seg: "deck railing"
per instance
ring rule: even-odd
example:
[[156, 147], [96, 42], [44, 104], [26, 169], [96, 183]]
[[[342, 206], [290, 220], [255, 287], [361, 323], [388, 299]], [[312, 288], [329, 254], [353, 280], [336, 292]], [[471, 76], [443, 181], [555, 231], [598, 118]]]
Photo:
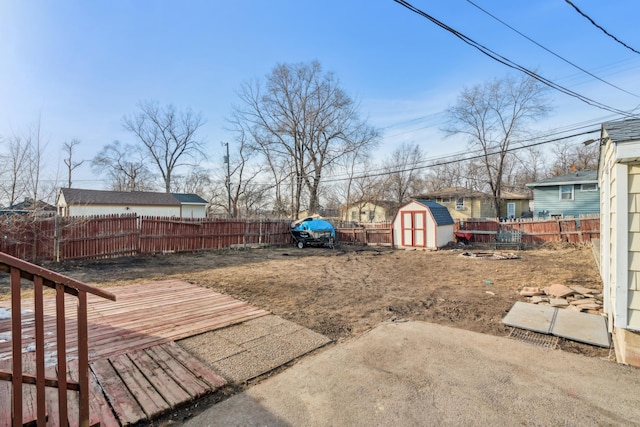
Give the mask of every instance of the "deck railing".
[[[13, 426], [23, 425], [23, 421], [33, 421], [23, 418], [23, 384], [34, 384], [36, 391], [36, 418], [38, 426], [44, 426], [48, 417], [45, 399], [45, 387], [57, 388], [59, 425], [68, 425], [70, 415], [75, 419], [75, 414], [69, 414], [67, 390], [74, 390], [78, 392], [78, 425], [89, 426], [89, 402], [88, 337], [87, 293], [115, 301], [115, 295], [105, 291], [0, 252], [0, 271], [10, 275], [11, 312], [11, 347], [12, 361], [10, 370], [0, 370], [0, 382], [8, 380], [11, 384], [11, 417]], [[31, 340], [23, 336], [22, 292], [21, 285], [23, 281], [32, 283], [33, 287], [35, 334], [35, 375], [23, 368], [23, 338]], [[44, 286], [55, 289], [55, 315], [57, 379], [45, 376], [45, 323]], [[69, 342], [77, 342], [78, 372], [78, 381], [72, 381], [67, 376], [67, 336], [65, 314], [65, 293], [77, 298], [77, 340], [70, 336]]]

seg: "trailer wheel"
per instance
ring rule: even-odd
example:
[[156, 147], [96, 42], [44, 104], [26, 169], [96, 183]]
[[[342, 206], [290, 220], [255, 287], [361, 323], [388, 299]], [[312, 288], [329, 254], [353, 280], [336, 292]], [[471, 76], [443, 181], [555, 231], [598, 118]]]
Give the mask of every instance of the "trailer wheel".
[[300, 250], [301, 249], [304, 247], [304, 241], [300, 240], [302, 241], [298, 241], [297, 246]]

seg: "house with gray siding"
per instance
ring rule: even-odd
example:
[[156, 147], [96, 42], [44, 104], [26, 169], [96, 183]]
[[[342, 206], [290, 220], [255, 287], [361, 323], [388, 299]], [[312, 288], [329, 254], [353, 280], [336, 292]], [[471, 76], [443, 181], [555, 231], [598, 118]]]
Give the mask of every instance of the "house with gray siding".
[[597, 170], [582, 170], [572, 172], [568, 174], [554, 177], [525, 185], [533, 190], [533, 217], [546, 218], [580, 217], [580, 215], [599, 214], [600, 210], [600, 197]]

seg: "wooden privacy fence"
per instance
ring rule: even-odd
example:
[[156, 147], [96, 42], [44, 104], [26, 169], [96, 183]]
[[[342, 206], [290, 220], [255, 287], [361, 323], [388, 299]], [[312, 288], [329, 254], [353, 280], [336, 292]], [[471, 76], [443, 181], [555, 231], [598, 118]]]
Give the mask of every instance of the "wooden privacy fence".
[[385, 246], [393, 246], [393, 239], [392, 228], [390, 224], [387, 224], [386, 227], [363, 227], [341, 228], [336, 228], [336, 239], [339, 244], [355, 244]]
[[454, 232], [465, 232], [472, 235], [470, 242], [483, 243], [494, 243], [498, 231], [520, 230], [522, 234], [522, 245], [537, 245], [547, 242], [585, 243], [600, 237], [600, 221], [598, 215], [576, 218], [550, 219], [543, 220], [537, 219], [524, 219], [513, 221], [502, 222], [496, 219], [474, 219], [456, 220], [454, 227]]
[[43, 218], [27, 216], [4, 217], [0, 223], [0, 251], [21, 259], [36, 261], [58, 261], [74, 259], [93, 259], [142, 254], [148, 254], [230, 248], [239, 245], [278, 245], [290, 243], [290, 221], [278, 220], [216, 220], [139, 216], [132, 214], [83, 217], [51, 217]]

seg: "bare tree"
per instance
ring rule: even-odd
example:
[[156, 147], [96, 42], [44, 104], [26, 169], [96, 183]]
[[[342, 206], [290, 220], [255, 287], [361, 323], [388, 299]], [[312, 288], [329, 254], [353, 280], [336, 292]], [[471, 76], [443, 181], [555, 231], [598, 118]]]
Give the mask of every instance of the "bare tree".
[[151, 158], [163, 180], [166, 193], [171, 192], [171, 186], [174, 173], [179, 167], [188, 165], [193, 166], [201, 159], [205, 157], [202, 147], [202, 143], [197, 137], [197, 132], [205, 123], [201, 115], [194, 113], [189, 109], [180, 112], [172, 105], [162, 107], [156, 102], [141, 102], [137, 113], [123, 118], [124, 128], [135, 135], [142, 151], [146, 152]]
[[462, 134], [468, 136], [470, 145], [482, 151], [487, 184], [491, 190], [495, 211], [500, 213], [503, 178], [507, 157], [512, 141], [522, 134], [529, 121], [542, 117], [550, 110], [545, 99], [543, 86], [531, 77], [524, 76], [518, 79], [510, 77], [492, 80], [480, 85], [464, 89], [460, 95], [455, 106], [448, 109], [450, 126], [446, 131], [450, 134]]
[[378, 133], [359, 118], [356, 104], [344, 91], [334, 73], [323, 73], [321, 66], [316, 60], [309, 64], [279, 65], [268, 75], [264, 89], [259, 82], [243, 85], [238, 93], [243, 107], [234, 109], [234, 121], [251, 139], [252, 145], [263, 153], [272, 164], [284, 164], [290, 167], [289, 176], [293, 186], [293, 208], [296, 216], [300, 209], [304, 188], [308, 194], [308, 210], [316, 213], [319, 207], [318, 195], [323, 173], [327, 172], [339, 158], [361, 146], [375, 144]]
[[386, 177], [383, 185], [386, 198], [399, 204], [407, 201], [412, 193], [420, 193], [423, 189], [424, 183], [422, 179], [422, 168], [424, 165], [425, 154], [419, 145], [412, 143], [404, 143], [392, 152], [391, 156], [384, 163], [384, 169], [386, 173]]
[[255, 214], [264, 204], [266, 190], [256, 185], [256, 179], [260, 176], [263, 171], [262, 167], [252, 164], [250, 161], [255, 151], [248, 143], [245, 139], [241, 139], [234, 159], [228, 158], [230, 170], [228, 186], [230, 190], [231, 204], [231, 211], [228, 215], [233, 218], [238, 218], [242, 215], [244, 207], [244, 214]]
[[80, 143], [80, 141], [76, 139], [71, 139], [73, 140], [63, 143], [63, 150], [66, 152], [67, 156], [64, 160], [64, 162], [67, 168], [68, 176], [68, 188], [72, 188], [72, 173], [75, 169], [83, 164], [86, 160], [82, 160], [78, 162], [73, 162], [73, 155], [74, 147]]
[[[34, 210], [36, 209], [40, 197], [41, 185], [41, 177], [44, 167], [44, 154], [47, 144], [42, 136], [41, 121], [39, 117], [36, 123], [29, 127], [25, 135], [25, 140], [27, 152], [26, 154], [28, 161], [26, 162], [25, 175], [25, 181], [26, 193], [33, 202]], [[51, 191], [51, 187], [46, 190]]]
[[553, 160], [551, 168], [549, 172], [550, 176], [557, 176], [569, 173], [572, 167], [577, 170], [598, 169], [599, 153], [599, 144], [591, 144], [577, 143], [574, 141], [563, 141], [555, 144], [552, 149], [553, 156]]
[[155, 189], [155, 178], [151, 172], [147, 167], [139, 152], [132, 145], [124, 145], [117, 141], [112, 142], [114, 143], [106, 145], [92, 160], [92, 168], [99, 173], [105, 173], [111, 181], [110, 186], [112, 190], [119, 191], [146, 191]]
[[185, 176], [174, 176], [174, 184], [172, 184], [174, 192], [179, 193], [191, 193], [203, 196], [211, 185], [211, 173], [210, 171], [200, 167], [195, 167]]
[[29, 150], [30, 148], [26, 141], [26, 139], [18, 135], [13, 135], [7, 140], [8, 146], [8, 153], [2, 159], [2, 170], [1, 174], [2, 178], [2, 199], [6, 200], [8, 206], [14, 205], [20, 197], [24, 197], [26, 190], [25, 182]]

